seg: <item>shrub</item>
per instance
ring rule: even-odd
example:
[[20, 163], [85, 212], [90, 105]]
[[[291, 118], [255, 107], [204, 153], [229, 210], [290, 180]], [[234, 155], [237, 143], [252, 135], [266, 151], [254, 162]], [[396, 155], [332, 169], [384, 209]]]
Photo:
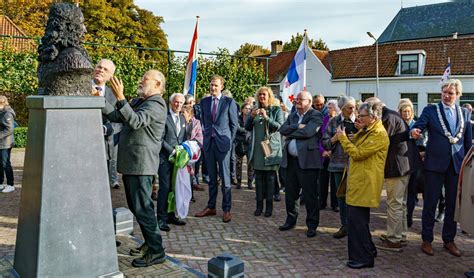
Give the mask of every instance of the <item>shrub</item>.
[[18, 127], [14, 129], [14, 133], [15, 147], [18, 148], [25, 148], [26, 146], [27, 140], [27, 136], [28, 128], [26, 127]]

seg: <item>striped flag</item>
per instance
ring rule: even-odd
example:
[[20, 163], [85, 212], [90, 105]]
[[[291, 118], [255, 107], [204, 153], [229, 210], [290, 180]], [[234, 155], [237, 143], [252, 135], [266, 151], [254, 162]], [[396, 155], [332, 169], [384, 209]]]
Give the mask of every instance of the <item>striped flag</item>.
[[305, 31], [302, 43], [299, 47], [289, 68], [288, 72], [284, 80], [284, 86], [283, 90], [281, 94], [282, 100], [285, 105], [290, 112], [294, 100], [296, 99], [297, 95], [300, 91], [306, 90], [306, 59], [307, 39], [307, 35]]
[[189, 53], [187, 62], [185, 79], [184, 84], [183, 94], [187, 94], [194, 95], [195, 91], [195, 86], [197, 74], [198, 58], [197, 53], [198, 55], [198, 31], [199, 15], [197, 18], [194, 33], [191, 44], [190, 52]]
[[449, 62], [446, 68], [440, 81], [440, 84], [445, 82], [449, 79], [451, 71], [451, 66]]

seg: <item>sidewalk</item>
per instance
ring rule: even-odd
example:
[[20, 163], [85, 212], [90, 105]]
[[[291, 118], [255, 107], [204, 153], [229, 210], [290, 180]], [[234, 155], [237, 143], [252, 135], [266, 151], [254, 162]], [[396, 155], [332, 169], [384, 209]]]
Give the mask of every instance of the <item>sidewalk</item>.
[[[474, 270], [474, 237], [462, 234], [459, 229], [456, 241], [464, 256], [457, 259], [443, 249], [440, 236], [442, 224], [436, 223], [434, 245], [435, 256], [430, 257], [420, 252], [421, 206], [416, 207], [413, 227], [409, 230], [407, 247], [400, 253], [379, 250], [375, 263], [375, 267], [371, 269], [356, 270], [348, 269], [345, 265], [347, 258], [347, 238], [339, 240], [333, 239], [332, 235], [339, 227], [339, 215], [329, 210], [321, 211], [318, 235], [310, 239], [306, 238], [305, 214], [304, 205], [300, 209], [300, 214], [296, 229], [285, 232], [278, 231], [278, 226], [284, 223], [285, 219], [284, 201], [274, 204], [274, 216], [269, 218], [252, 216], [255, 209], [255, 191], [246, 189], [237, 190], [233, 189], [232, 221], [226, 224], [222, 222], [222, 212], [220, 208], [221, 194], [219, 189], [217, 217], [194, 218], [193, 214], [203, 209], [207, 203], [208, 192], [195, 192], [196, 203], [192, 203], [186, 226], [170, 226], [172, 231], [163, 234], [164, 245], [168, 256], [194, 269], [207, 275], [207, 261], [222, 252], [229, 252], [241, 258], [245, 263], [245, 274], [249, 277], [314, 277], [327, 276], [338, 277], [342, 276], [451, 277], [462, 277], [465, 271]], [[0, 194], [0, 201], [2, 208], [0, 215], [0, 259], [0, 277], [4, 260], [13, 256], [14, 250], [22, 170], [22, 152], [13, 152], [13, 162], [15, 168], [16, 190], [9, 194]], [[118, 248], [120, 270], [127, 276], [195, 276], [171, 262], [148, 268], [137, 269], [130, 266], [131, 258], [125, 255], [127, 244]], [[374, 243], [378, 241], [378, 236], [385, 232], [386, 224], [386, 208], [383, 200], [382, 207], [371, 212], [371, 226]], [[111, 190], [113, 207], [127, 207], [122, 185], [119, 190]], [[135, 222], [135, 236], [142, 238], [138, 226]]]

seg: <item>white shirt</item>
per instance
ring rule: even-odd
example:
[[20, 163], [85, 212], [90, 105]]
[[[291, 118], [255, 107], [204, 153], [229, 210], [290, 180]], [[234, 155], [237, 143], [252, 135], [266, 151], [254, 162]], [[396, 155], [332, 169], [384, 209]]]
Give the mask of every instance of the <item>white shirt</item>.
[[172, 117], [173, 121], [173, 122], [175, 125], [176, 130], [176, 134], [179, 135], [181, 127], [180, 124], [180, 118], [179, 113], [175, 113], [170, 107], [169, 111]]
[[[296, 157], [298, 156], [298, 152], [296, 143], [296, 139], [293, 139], [289, 142], [288, 147], [288, 153], [293, 156]], [[296, 112], [296, 114], [299, 118], [298, 123], [299, 124], [302, 122], [303, 118], [306, 113], [306, 112], [303, 114], [302, 115], [298, 112]]]

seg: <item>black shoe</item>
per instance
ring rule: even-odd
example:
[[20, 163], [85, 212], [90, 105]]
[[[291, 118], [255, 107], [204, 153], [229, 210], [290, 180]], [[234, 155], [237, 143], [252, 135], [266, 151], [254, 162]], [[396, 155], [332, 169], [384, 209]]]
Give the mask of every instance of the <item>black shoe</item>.
[[121, 242], [117, 240], [116, 241], [116, 247], [117, 247], [121, 246]]
[[168, 217], [167, 224], [171, 224], [179, 226], [183, 226], [186, 225], [186, 222], [174, 216], [175, 217]]
[[362, 263], [355, 261], [350, 260], [347, 262], [347, 266], [354, 269], [369, 268], [371, 268], [375, 265], [372, 263], [368, 264]]
[[316, 229], [308, 229], [306, 234], [308, 238], [310, 238], [315, 237], [317, 233], [316, 234]]
[[338, 211], [339, 213], [339, 208], [337, 207], [332, 207], [332, 211], [337, 213]]
[[295, 224], [291, 224], [287, 222], [284, 222], [286, 223], [281, 226], [279, 226], [279, 230], [281, 231], [285, 231], [290, 230], [295, 228]]
[[120, 187], [118, 183], [116, 184], [114, 184], [113, 188], [115, 189], [119, 189]]
[[251, 190], [253, 189], [253, 186], [251, 182], [249, 185], [248, 183], [248, 189]]
[[470, 272], [466, 272], [464, 273], [465, 277], [470, 278], [474, 278], [474, 271], [468, 271]]
[[144, 244], [137, 248], [131, 248], [129, 254], [132, 256], [143, 256], [148, 250], [148, 245]]
[[241, 183], [239, 180], [236, 186], [236, 189], [241, 189]]
[[345, 226], [341, 226], [339, 230], [337, 232], [333, 234], [333, 238], [340, 239], [345, 237], [346, 235], [347, 237], [347, 230]]
[[276, 202], [280, 202], [281, 200], [281, 195], [280, 194], [276, 194], [275, 196], [274, 194], [273, 200]]
[[158, 220], [159, 229], [162, 231], [168, 232], [170, 231], [170, 227], [167, 224], [167, 223], [161, 220]]
[[166, 257], [164, 252], [156, 254], [146, 253], [141, 258], [137, 258], [132, 261], [132, 266], [137, 267], [146, 267], [157, 264], [160, 264], [166, 261]]
[[262, 212], [262, 209], [256, 209], [254, 213], [254, 216], [258, 216], [256, 217], [261, 216]]
[[233, 178], [231, 180], [231, 185], [237, 185], [238, 184], [237, 179]]

